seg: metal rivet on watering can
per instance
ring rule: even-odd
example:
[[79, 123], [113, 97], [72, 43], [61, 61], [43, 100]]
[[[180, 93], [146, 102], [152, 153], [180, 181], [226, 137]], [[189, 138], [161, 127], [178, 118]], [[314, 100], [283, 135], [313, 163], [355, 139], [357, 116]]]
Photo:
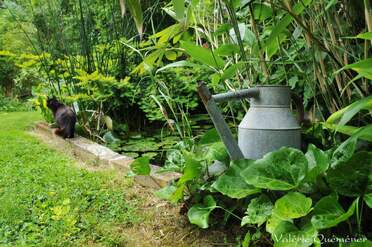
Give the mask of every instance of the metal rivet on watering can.
[[[301, 136], [300, 127], [290, 109], [291, 92], [288, 86], [259, 86], [255, 88], [241, 90], [233, 92], [229, 92], [216, 95], [212, 95], [205, 84], [201, 82], [198, 87], [199, 94], [221, 138], [225, 145], [232, 160], [236, 160], [244, 158], [255, 159], [261, 158], [267, 153], [278, 149], [284, 146], [300, 148], [301, 144]], [[234, 99], [241, 99], [244, 98], [251, 98], [250, 103], [250, 108], [240, 124], [238, 130], [238, 143], [236, 143], [231, 132], [220, 111], [216, 103]]]

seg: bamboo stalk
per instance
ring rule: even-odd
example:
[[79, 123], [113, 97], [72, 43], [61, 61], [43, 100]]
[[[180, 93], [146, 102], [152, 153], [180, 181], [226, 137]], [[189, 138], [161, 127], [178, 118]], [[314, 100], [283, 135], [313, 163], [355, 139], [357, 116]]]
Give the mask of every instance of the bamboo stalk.
[[262, 47], [260, 40], [259, 34], [256, 23], [254, 17], [254, 13], [252, 8], [252, 4], [250, 2], [249, 6], [249, 10], [251, 15], [251, 22], [252, 28], [254, 32], [256, 38], [259, 49], [260, 65], [262, 69], [266, 82], [269, 78], [269, 73], [265, 59], [263, 54]]
[[249, 75], [249, 71], [248, 60], [245, 52], [243, 43], [238, 24], [237, 19], [235, 12], [235, 10], [233, 9], [231, 0], [225, 0], [225, 2], [227, 2], [226, 6], [229, 13], [229, 14], [233, 27], [237, 40], [238, 46], [239, 44], [240, 54], [241, 56], [243, 61], [245, 61], [245, 67], [247, 75]]

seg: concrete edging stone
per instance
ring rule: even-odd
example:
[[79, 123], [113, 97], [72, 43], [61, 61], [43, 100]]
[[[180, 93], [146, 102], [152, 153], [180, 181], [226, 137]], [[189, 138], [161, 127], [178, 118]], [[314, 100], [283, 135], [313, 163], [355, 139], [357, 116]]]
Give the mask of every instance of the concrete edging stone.
[[[48, 136], [54, 140], [62, 150], [67, 148], [71, 149], [74, 156], [85, 163], [91, 165], [116, 169], [126, 173], [130, 171], [130, 165], [134, 159], [130, 157], [119, 154], [106, 147], [101, 145], [81, 136], [77, 136], [72, 139], [63, 139], [54, 134], [54, 129], [49, 126], [46, 122], [37, 122], [34, 129], [38, 133]], [[178, 179], [181, 175], [178, 173], [171, 172], [163, 173], [156, 173], [161, 168], [151, 164], [151, 172], [149, 176], [135, 176], [135, 181], [142, 186], [157, 189], [164, 187], [172, 181]]]

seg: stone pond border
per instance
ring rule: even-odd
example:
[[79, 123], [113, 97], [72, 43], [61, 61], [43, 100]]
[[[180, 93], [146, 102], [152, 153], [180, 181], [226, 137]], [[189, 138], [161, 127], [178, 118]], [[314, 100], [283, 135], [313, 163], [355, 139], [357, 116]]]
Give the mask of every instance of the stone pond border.
[[[126, 173], [130, 171], [130, 165], [134, 160], [133, 158], [119, 154], [106, 147], [101, 145], [81, 136], [77, 136], [72, 139], [63, 139], [54, 134], [54, 129], [49, 126], [46, 122], [37, 122], [34, 127], [34, 131], [47, 137], [52, 139], [58, 145], [58, 149], [64, 150], [65, 149], [70, 149], [74, 157], [80, 160], [86, 164], [102, 168], [111, 168]], [[172, 181], [179, 178], [181, 174], [172, 172], [162, 173], [156, 173], [160, 168], [159, 166], [151, 165], [151, 172], [149, 176], [135, 176], [135, 182], [145, 187], [149, 187], [154, 189], [158, 189], [164, 187]]]

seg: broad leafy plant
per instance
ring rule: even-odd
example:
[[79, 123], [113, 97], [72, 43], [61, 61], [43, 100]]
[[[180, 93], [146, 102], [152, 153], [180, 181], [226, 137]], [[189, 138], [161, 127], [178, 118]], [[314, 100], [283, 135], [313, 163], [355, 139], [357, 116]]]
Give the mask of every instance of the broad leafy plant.
[[[288, 239], [292, 238], [291, 246], [304, 246], [319, 245], [323, 240], [318, 236], [329, 236], [346, 234], [362, 238], [366, 241], [366, 234], [372, 201], [372, 153], [356, 147], [357, 140], [361, 135], [355, 135], [348, 138], [338, 146], [327, 150], [321, 150], [311, 143], [305, 153], [294, 148], [284, 147], [276, 151], [266, 154], [263, 158], [256, 160], [245, 159], [230, 162], [226, 152], [215, 131], [208, 131], [200, 140], [193, 153], [183, 151], [184, 165], [181, 170], [182, 175], [178, 181], [156, 192], [159, 197], [174, 202], [183, 201], [188, 209], [187, 215], [190, 222], [202, 228], [221, 223], [221, 212], [224, 216], [223, 222], [231, 221], [241, 225], [243, 231], [248, 231], [246, 237], [258, 232], [262, 236], [269, 235], [274, 246], [289, 246]], [[149, 170], [143, 167], [148, 165], [139, 160], [133, 164], [133, 171], [143, 175], [149, 174]], [[257, 244], [264, 239], [251, 239], [251, 244]]]

